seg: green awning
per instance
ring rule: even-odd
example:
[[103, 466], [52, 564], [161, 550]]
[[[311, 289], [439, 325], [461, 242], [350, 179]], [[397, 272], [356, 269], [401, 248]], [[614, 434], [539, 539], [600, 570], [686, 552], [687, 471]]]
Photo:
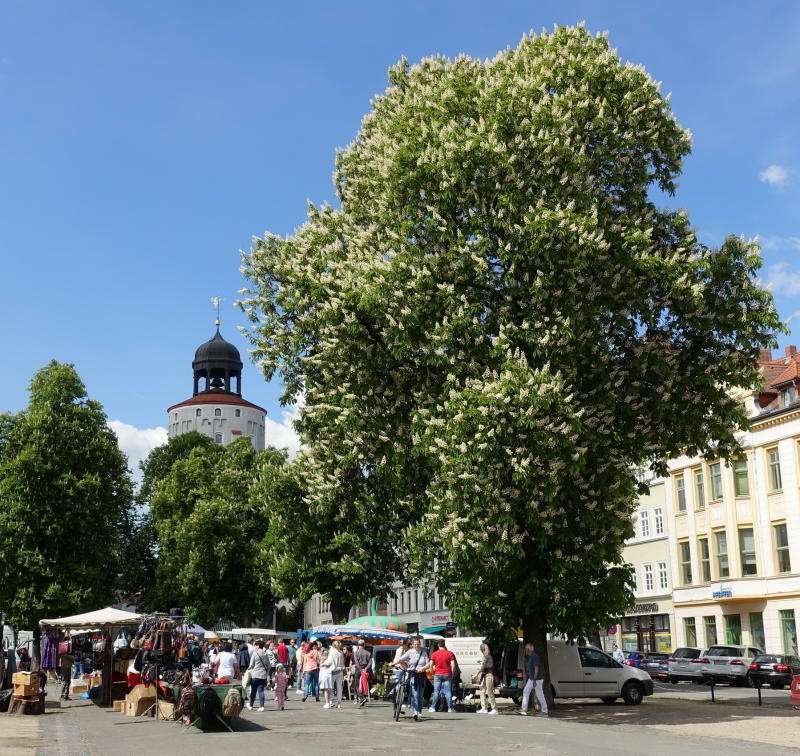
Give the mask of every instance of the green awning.
[[422, 629], [418, 631], [421, 634], [442, 634], [446, 629], [446, 625], [439, 626], [434, 626]]

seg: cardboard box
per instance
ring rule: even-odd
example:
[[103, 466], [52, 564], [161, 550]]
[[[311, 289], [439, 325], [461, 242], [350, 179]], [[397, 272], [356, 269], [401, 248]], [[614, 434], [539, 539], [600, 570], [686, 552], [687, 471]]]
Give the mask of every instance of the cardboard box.
[[30, 682], [27, 684], [14, 683], [14, 696], [18, 698], [38, 696], [39, 692], [39, 686], [38, 682]]
[[88, 691], [88, 685], [86, 681], [79, 679], [75, 679], [71, 681], [70, 689], [70, 693], [79, 695]]
[[[12, 684], [17, 685], [22, 685], [26, 686], [29, 685], [34, 684], [33, 677], [34, 673], [27, 671], [21, 671], [13, 674], [12, 679]], [[38, 673], [36, 673], [36, 677], [38, 678]]]
[[175, 717], [175, 703], [169, 702], [162, 700], [158, 700], [158, 718], [166, 720], [173, 720]]
[[123, 713], [126, 702], [123, 700], [117, 700], [113, 702], [113, 711]]
[[141, 684], [134, 687], [126, 696], [126, 701], [131, 702], [135, 702], [144, 699], [153, 699], [156, 695], [156, 689], [154, 685], [146, 686]]
[[143, 715], [154, 703], [154, 699], [150, 698], [140, 699], [126, 702], [125, 714], [128, 716], [134, 717]]

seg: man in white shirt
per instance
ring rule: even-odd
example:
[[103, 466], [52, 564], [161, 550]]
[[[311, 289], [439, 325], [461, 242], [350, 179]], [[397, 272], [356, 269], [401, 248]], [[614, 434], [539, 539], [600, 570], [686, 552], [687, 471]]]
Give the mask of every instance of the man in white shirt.
[[621, 649], [616, 645], [618, 644], [613, 644], [613, 651], [612, 656], [614, 660], [621, 664], [624, 664], [624, 655]]

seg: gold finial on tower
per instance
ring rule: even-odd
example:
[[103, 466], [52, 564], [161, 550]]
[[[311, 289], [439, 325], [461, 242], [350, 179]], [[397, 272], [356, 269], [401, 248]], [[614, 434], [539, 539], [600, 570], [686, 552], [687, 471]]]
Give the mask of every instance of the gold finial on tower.
[[212, 305], [216, 308], [217, 312], [217, 317], [214, 324], [218, 327], [220, 326], [220, 306], [221, 298], [216, 296], [211, 297], [211, 301]]

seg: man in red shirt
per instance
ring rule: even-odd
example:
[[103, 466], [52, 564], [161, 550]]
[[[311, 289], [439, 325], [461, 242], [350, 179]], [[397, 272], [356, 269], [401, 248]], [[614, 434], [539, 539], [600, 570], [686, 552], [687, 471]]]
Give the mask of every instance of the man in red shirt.
[[453, 653], [445, 648], [445, 641], [440, 639], [437, 643], [438, 648], [431, 656], [430, 668], [434, 670], [434, 691], [429, 712], [434, 712], [441, 692], [443, 692], [447, 703], [448, 712], [453, 712], [451, 683], [455, 670], [456, 659]]
[[289, 661], [289, 654], [288, 647], [283, 639], [282, 639], [276, 648], [276, 652], [278, 663], [284, 665], [285, 670]]

